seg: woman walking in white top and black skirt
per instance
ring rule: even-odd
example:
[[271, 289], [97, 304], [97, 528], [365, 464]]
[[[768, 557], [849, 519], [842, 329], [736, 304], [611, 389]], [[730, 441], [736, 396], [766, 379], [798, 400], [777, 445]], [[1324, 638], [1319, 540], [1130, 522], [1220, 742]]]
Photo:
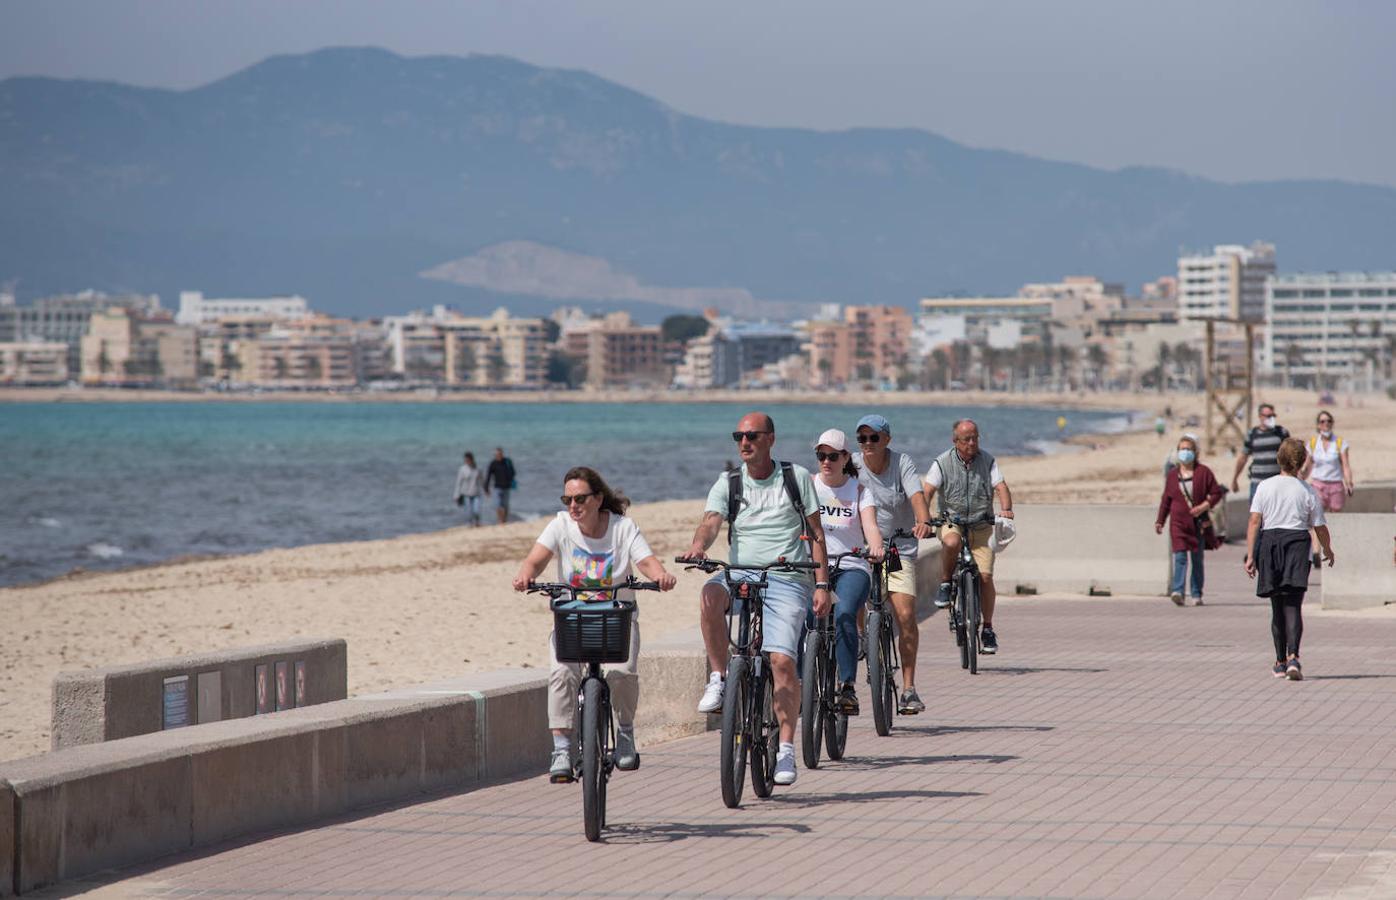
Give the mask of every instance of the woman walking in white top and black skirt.
[[1272, 609], [1272, 634], [1275, 646], [1276, 660], [1272, 670], [1274, 677], [1302, 680], [1299, 649], [1303, 626], [1301, 608], [1311, 569], [1309, 528], [1314, 530], [1324, 559], [1332, 567], [1334, 559], [1322, 506], [1315, 492], [1298, 477], [1308, 454], [1302, 442], [1288, 437], [1281, 444], [1276, 457], [1282, 474], [1261, 481], [1251, 502], [1247, 539], [1246, 572], [1257, 581], [1257, 595], [1270, 598]]

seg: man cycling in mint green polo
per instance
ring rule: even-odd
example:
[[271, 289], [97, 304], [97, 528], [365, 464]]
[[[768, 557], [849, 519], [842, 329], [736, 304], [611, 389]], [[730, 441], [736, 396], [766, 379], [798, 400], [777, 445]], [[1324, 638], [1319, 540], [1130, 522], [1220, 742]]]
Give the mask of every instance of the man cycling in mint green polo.
[[[782, 559], [793, 562], [814, 562], [817, 566], [812, 584], [807, 570], [770, 572], [763, 602], [762, 650], [770, 654], [780, 744], [773, 777], [776, 784], [789, 785], [796, 781], [794, 739], [800, 704], [800, 684], [796, 664], [806, 622], [812, 605], [815, 616], [827, 615], [832, 607], [824, 535], [820, 520], [819, 503], [810, 471], [798, 465], [776, 462], [771, 455], [776, 430], [769, 415], [755, 411], [741, 418], [734, 435], [743, 464], [740, 470], [740, 508], [730, 526], [729, 562], [734, 565], [766, 565]], [[709, 680], [697, 710], [711, 714], [722, 707], [729, 653], [729, 636], [726, 616], [733, 603], [723, 573], [716, 573], [704, 586], [701, 596], [701, 628], [710, 668]], [[709, 493], [704, 514], [686, 556], [703, 559], [728, 517], [733, 477], [725, 474], [718, 478]], [[735, 579], [756, 573], [732, 573]]]

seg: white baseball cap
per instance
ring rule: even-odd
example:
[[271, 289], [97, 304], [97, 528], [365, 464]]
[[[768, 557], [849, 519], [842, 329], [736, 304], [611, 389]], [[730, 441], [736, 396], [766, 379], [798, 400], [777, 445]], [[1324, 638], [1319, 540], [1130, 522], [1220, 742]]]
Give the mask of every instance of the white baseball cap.
[[838, 451], [846, 451], [847, 447], [846, 437], [843, 431], [836, 429], [829, 429], [822, 433], [814, 444], [816, 448], [821, 445], [826, 445]]

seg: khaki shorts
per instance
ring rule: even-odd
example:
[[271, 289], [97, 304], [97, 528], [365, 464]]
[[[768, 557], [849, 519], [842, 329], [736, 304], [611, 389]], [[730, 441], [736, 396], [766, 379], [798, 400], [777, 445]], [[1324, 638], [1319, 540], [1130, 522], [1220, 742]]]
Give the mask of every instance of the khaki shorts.
[[903, 557], [901, 561], [903, 567], [898, 571], [887, 573], [887, 593], [901, 593], [915, 598], [917, 594], [915, 576], [916, 560]]
[[[970, 550], [981, 575], [993, 575], [994, 554], [989, 546], [989, 541], [995, 527], [991, 524], [986, 523], [974, 526], [969, 530], [970, 542]], [[943, 542], [947, 533], [956, 529], [948, 525], [941, 525], [938, 535]]]

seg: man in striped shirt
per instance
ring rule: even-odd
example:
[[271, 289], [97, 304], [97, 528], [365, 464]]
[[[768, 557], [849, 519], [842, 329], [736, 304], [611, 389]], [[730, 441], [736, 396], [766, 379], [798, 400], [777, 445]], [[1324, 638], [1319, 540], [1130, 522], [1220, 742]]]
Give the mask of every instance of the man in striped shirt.
[[1231, 486], [1232, 493], [1239, 490], [1239, 479], [1248, 459], [1250, 460], [1249, 489], [1252, 499], [1260, 482], [1281, 472], [1276, 458], [1279, 446], [1290, 434], [1285, 428], [1277, 424], [1273, 404], [1263, 403], [1258, 408], [1260, 425], [1251, 429], [1244, 442], [1242, 453], [1238, 456]]

